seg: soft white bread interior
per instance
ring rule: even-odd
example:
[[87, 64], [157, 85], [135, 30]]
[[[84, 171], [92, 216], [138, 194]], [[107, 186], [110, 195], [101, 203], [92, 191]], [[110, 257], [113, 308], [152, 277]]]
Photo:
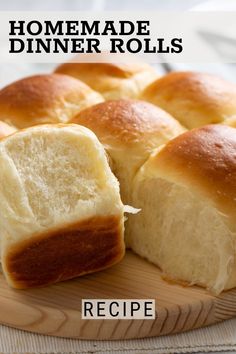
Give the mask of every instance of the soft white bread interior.
[[17, 129], [15, 127], [11, 126], [6, 123], [2, 121], [0, 121], [0, 138], [2, 138], [11, 134], [17, 131]]
[[44, 125], [26, 129], [18, 132], [0, 141], [0, 211], [1, 257], [3, 270], [9, 284], [16, 288], [23, 288], [41, 286], [99, 270], [107, 267], [119, 261], [123, 257], [124, 251], [123, 230], [124, 216], [123, 205], [120, 198], [118, 181], [112, 173], [108, 164], [104, 149], [94, 134], [83, 126], [58, 124], [60, 125]]
[[164, 111], [146, 102], [135, 100], [115, 100], [111, 101], [107, 101], [89, 108], [81, 112], [70, 121], [85, 126], [93, 131], [105, 148], [110, 158], [110, 166], [120, 182], [122, 200], [126, 204], [131, 203], [130, 194], [132, 181], [137, 171], [149, 156], [152, 151], [169, 140], [185, 131], [185, 130], [177, 121]]
[[[102, 103], [89, 108], [79, 113], [71, 122], [86, 126], [95, 133], [105, 148], [109, 157], [110, 166], [120, 183], [121, 198], [124, 203], [136, 207], [131, 198], [132, 185], [134, 177], [138, 170], [156, 148], [165, 143], [185, 130], [179, 123], [164, 111], [148, 103], [136, 100], [115, 100]], [[125, 236], [126, 246], [129, 247], [129, 231], [135, 219], [129, 217], [125, 225]]]
[[84, 82], [92, 88], [102, 94], [106, 100], [126, 98], [134, 98], [138, 97], [145, 87], [155, 80], [158, 76], [158, 75], [154, 68], [143, 62], [134, 61], [131, 56], [124, 55], [120, 56], [122, 61], [112, 61], [112, 55], [108, 53], [100, 53], [98, 59], [104, 62], [87, 62], [67, 63], [63, 64], [56, 68], [55, 72], [72, 76]]
[[69, 76], [56, 74], [49, 74], [47, 75], [38, 75], [25, 78], [17, 81], [7, 86], [0, 91], [0, 119], [18, 128], [24, 128], [39, 124], [50, 123], [65, 123], [81, 110], [98, 103], [104, 101], [103, 97], [98, 93], [93, 90], [84, 83]]
[[172, 140], [153, 154], [136, 175], [133, 187], [133, 204], [142, 209], [133, 222], [129, 242], [132, 249], [137, 253], [160, 267], [167, 278], [190, 284], [197, 284], [207, 288], [217, 294], [224, 290], [236, 287], [236, 226], [235, 222], [236, 208], [236, 129], [221, 125], [212, 125], [187, 132]]
[[190, 129], [213, 123], [222, 123], [231, 125], [236, 127], [236, 85], [214, 75], [195, 72], [172, 72], [155, 81], [146, 88], [140, 96], [140, 99], [148, 101], [160, 107], [165, 110], [178, 120], [184, 126]]

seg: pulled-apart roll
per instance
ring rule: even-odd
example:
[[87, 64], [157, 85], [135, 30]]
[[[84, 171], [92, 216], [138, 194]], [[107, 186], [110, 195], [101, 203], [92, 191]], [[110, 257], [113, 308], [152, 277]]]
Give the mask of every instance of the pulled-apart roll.
[[123, 257], [124, 251], [123, 230], [124, 216], [124, 209], [120, 198], [118, 181], [110, 170], [103, 147], [93, 133], [84, 127], [60, 124], [58, 125], [43, 125], [20, 131], [0, 141], [0, 208], [1, 260], [4, 274], [9, 284], [16, 288], [26, 288], [42, 286], [100, 270], [110, 266], [119, 261]]
[[142, 209], [133, 222], [129, 242], [131, 248], [138, 254], [159, 266], [169, 279], [204, 286], [217, 294], [222, 291], [236, 286], [236, 226], [235, 222], [236, 208], [236, 129], [221, 125], [211, 125], [187, 132], [172, 140], [149, 158], [135, 177], [133, 188], [133, 204]]
[[157, 80], [147, 87], [140, 96], [140, 98], [156, 105], [165, 110], [178, 120], [184, 126], [190, 129], [213, 123], [222, 123], [236, 126], [236, 85], [214, 75], [194, 72], [172, 72]]
[[25, 78], [17, 81], [7, 86], [0, 91], [0, 119], [18, 128], [24, 128], [39, 124], [50, 123], [65, 123], [81, 110], [98, 103], [104, 101], [103, 97], [98, 93], [94, 91], [84, 83], [69, 76], [56, 74], [50, 74], [48, 75], [38, 75]]
[[[96, 105], [81, 112], [71, 121], [85, 126], [92, 130], [97, 136], [107, 151], [111, 168], [113, 172], [120, 182], [121, 198], [124, 203], [137, 207], [132, 202], [131, 194], [133, 179], [138, 170], [154, 150], [174, 137], [182, 133], [184, 129], [179, 123], [164, 111], [148, 103], [135, 100], [119, 100], [115, 101], [109, 101]], [[125, 230], [125, 234], [126, 246], [129, 247], [129, 231], [132, 226], [133, 218], [129, 217], [126, 223]]]
[[181, 125], [167, 113], [151, 104], [142, 101], [134, 100], [115, 100], [113, 101], [107, 101], [89, 108], [81, 112], [70, 121], [85, 126], [93, 131], [105, 148], [110, 158], [110, 164], [113, 171], [120, 183], [122, 200], [126, 204], [131, 203], [130, 194], [132, 181], [137, 171], [149, 156], [152, 151], [186, 130]]

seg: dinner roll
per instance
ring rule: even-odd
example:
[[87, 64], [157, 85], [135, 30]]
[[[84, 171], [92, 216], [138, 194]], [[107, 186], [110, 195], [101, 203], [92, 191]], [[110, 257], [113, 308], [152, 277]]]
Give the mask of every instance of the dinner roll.
[[235, 222], [236, 208], [236, 129], [221, 125], [210, 125], [184, 133], [177, 137], [153, 154], [142, 167], [135, 177], [133, 188], [133, 201], [137, 207], [142, 208], [132, 225], [132, 233], [129, 241], [132, 249], [137, 253], [160, 267], [169, 279], [186, 282], [191, 285], [196, 284], [207, 288], [217, 294], [224, 290], [236, 287], [236, 226]]
[[181, 124], [190, 129], [213, 123], [217, 123], [236, 124], [236, 85], [214, 75], [194, 72], [173, 72], [157, 80], [146, 88], [139, 98], [150, 102], [160, 107], [168, 112], [180, 122]]
[[[95, 90], [101, 93], [106, 100], [125, 98], [136, 98], [148, 84], [155, 80], [158, 76], [155, 70], [147, 64], [142, 62], [133, 62], [129, 59], [123, 63], [114, 62], [98, 63], [66, 63], [59, 66], [55, 72], [69, 75], [81, 80]], [[106, 55], [108, 60], [110, 57]]]
[[4, 122], [0, 121], [0, 138], [2, 138], [11, 134], [15, 132], [16, 130], [17, 132], [16, 128], [13, 127], [9, 125]]
[[114, 100], [101, 103], [82, 111], [70, 121], [85, 126], [94, 132], [105, 148], [110, 158], [110, 162], [112, 170], [119, 180], [120, 184], [122, 200], [126, 204], [130, 204], [130, 193], [132, 180], [137, 171], [149, 156], [153, 150], [177, 135], [182, 133], [184, 130], [177, 121], [165, 112], [151, 104], [136, 100]]
[[0, 119], [18, 128], [23, 128], [39, 124], [48, 123], [65, 123], [81, 110], [104, 100], [100, 94], [94, 91], [82, 82], [65, 75], [53, 74], [48, 75], [40, 75], [28, 77], [15, 82], [7, 86], [0, 91]]
[[8, 282], [13, 288], [26, 288], [42, 286], [100, 270], [108, 267], [119, 261], [123, 257], [124, 251], [123, 232], [124, 214], [124, 208], [120, 198], [118, 182], [110, 170], [103, 147], [93, 133], [84, 127], [76, 125], [52, 125], [39, 126], [22, 130], [0, 141], [0, 210], [1, 258], [3, 271]]

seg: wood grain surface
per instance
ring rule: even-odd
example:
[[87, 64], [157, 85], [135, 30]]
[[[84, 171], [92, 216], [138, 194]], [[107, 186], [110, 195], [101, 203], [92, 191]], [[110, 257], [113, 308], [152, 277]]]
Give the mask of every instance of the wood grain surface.
[[[203, 289], [196, 287], [186, 287], [168, 283], [162, 279], [158, 268], [128, 251], [123, 261], [117, 265], [107, 270], [44, 288], [28, 290], [14, 290], [8, 287], [2, 275], [0, 277], [0, 323], [17, 328], [38, 333], [62, 337], [90, 339], [120, 339], [139, 338], [155, 336], [186, 331], [191, 329], [209, 325], [236, 316], [236, 289], [224, 293], [216, 298]], [[107, 298], [116, 299], [128, 298], [139, 299], [156, 299], [156, 320], [81, 320], [81, 299], [89, 299], [94, 298], [103, 299]]]

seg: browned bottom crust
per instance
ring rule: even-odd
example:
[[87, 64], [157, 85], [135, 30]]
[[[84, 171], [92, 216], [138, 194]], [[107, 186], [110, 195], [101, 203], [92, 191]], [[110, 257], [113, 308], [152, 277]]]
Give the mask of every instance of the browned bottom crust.
[[97, 271], [110, 266], [119, 261], [124, 256], [124, 245], [122, 233], [122, 225], [120, 217], [111, 216], [109, 217], [95, 217], [79, 223], [32, 237], [31, 239], [21, 243], [14, 247], [8, 254], [5, 260], [5, 268], [11, 281], [11, 285], [17, 288], [25, 288], [38, 287]]

